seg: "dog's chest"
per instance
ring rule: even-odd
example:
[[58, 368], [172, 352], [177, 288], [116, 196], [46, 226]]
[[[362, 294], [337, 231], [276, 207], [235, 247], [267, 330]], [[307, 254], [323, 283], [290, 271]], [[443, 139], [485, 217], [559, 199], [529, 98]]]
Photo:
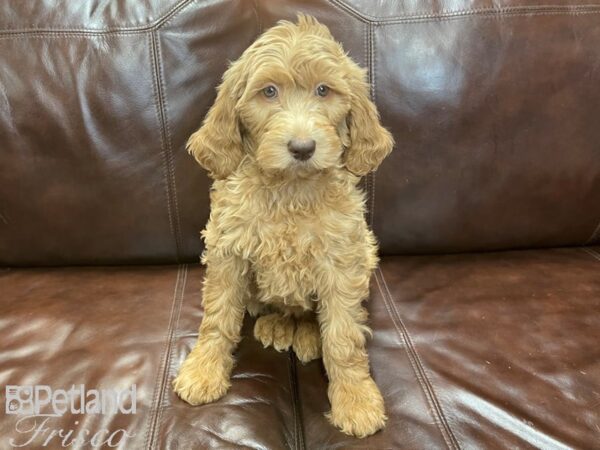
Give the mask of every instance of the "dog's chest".
[[360, 251], [365, 236], [364, 219], [362, 213], [362, 198], [351, 185], [335, 186], [326, 192], [332, 195], [315, 196], [315, 201], [304, 201], [256, 188], [246, 179], [230, 186], [221, 186], [214, 192], [211, 217], [205, 233], [206, 244], [224, 254], [233, 254], [249, 262], [256, 284], [257, 300], [266, 303], [275, 303], [312, 310], [324, 283], [331, 280], [331, 268], [337, 262], [347, 260]]
[[249, 257], [255, 277], [260, 301], [271, 303], [283, 303], [289, 306], [300, 306], [306, 309], [312, 309], [312, 299], [316, 294], [318, 274], [322, 271], [321, 266], [325, 259], [325, 254], [328, 247], [328, 236], [322, 232], [321, 223], [318, 217], [287, 217], [287, 220], [275, 221], [270, 223], [266, 221], [256, 221], [254, 233], [255, 237]]

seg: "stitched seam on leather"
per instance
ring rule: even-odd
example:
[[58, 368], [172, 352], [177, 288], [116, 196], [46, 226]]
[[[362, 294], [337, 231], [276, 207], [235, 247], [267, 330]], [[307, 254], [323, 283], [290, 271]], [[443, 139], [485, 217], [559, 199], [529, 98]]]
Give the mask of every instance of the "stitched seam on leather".
[[[370, 27], [368, 23], [364, 23], [363, 38], [362, 36], [363, 44], [363, 64], [367, 69], [367, 78], [370, 82], [369, 63], [369, 35]], [[365, 219], [368, 225], [370, 222], [370, 218], [369, 201], [370, 195], [368, 181], [368, 173], [367, 176], [360, 179], [359, 185], [362, 191], [364, 189], [365, 197], [365, 203], [366, 209], [364, 213]]]
[[[437, 426], [442, 436], [447, 447], [451, 449], [460, 449], [460, 446], [449, 425], [431, 382], [429, 379], [419, 355], [401, 318], [395, 306], [390, 292], [380, 267], [378, 267], [375, 277], [379, 289], [382, 295], [386, 309], [399, 336], [404, 344], [405, 350], [412, 368], [424, 394], [433, 419]], [[386, 292], [382, 289], [377, 273], [378, 273], [385, 288]]]
[[443, 10], [438, 13], [419, 12], [411, 14], [402, 15], [383, 18], [369, 15], [362, 12], [353, 7], [342, 0], [328, 0], [332, 5], [352, 16], [364, 22], [384, 25], [388, 23], [396, 23], [416, 21], [442, 20], [448, 18], [453, 18], [469, 16], [491, 14], [498, 15], [507, 14], [511, 15], [530, 14], [549, 12], [561, 13], [562, 12], [570, 13], [575, 12], [581, 13], [592, 12], [599, 12], [595, 10], [600, 8], [600, 4], [578, 5], [527, 5], [499, 8], [478, 8], [455, 10]]
[[600, 13], [600, 9], [596, 10], [586, 11], [552, 11], [530, 12], [497, 12], [466, 15], [462, 16], [436, 17], [423, 19], [407, 20], [401, 20], [377, 23], [377, 25], [384, 26], [388, 25], [401, 24], [419, 23], [439, 21], [440, 22], [461, 19], [473, 19], [477, 18], [486, 19], [498, 19], [514, 17], [541, 16], [558, 16], [562, 15], [569, 16], [580, 16]]
[[[363, 41], [363, 60], [366, 65], [368, 70], [369, 59], [369, 35], [370, 27], [368, 23], [363, 23], [364, 27], [364, 29], [363, 34], [364, 32]], [[368, 76], [370, 77], [370, 75], [368, 72]]]
[[[475, 14], [465, 14], [454, 16], [438, 16], [426, 17], [422, 19], [413, 19], [409, 18], [400, 20], [389, 21], [371, 22], [367, 20], [362, 20], [364, 23], [382, 26], [406, 23], [417, 23], [439, 21], [444, 21], [456, 19], [470, 19], [478, 17], [483, 19], [531, 16], [568, 15], [576, 16], [596, 14], [600, 13], [600, 5], [598, 10], [594, 10], [570, 11], [564, 10], [541, 12], [507, 12], [497, 11], [486, 14], [481, 13]], [[0, 32], [0, 40], [11, 39], [40, 38], [55, 38], [78, 37], [86, 38], [95, 37], [102, 37], [110, 35], [131, 35], [144, 33], [158, 30], [163, 25], [162, 23], [156, 27], [135, 31], [102, 31], [94, 32], [83, 30], [75, 30], [73, 33], [68, 30], [48, 30], [38, 33], [34, 32], [30, 33], [19, 33], [4, 35]], [[192, 2], [196, 0], [189, 0]]]
[[160, 126], [160, 136], [164, 167], [164, 179], [167, 203], [167, 211], [171, 233], [175, 242], [176, 260], [179, 261], [181, 248], [179, 222], [173, 211], [175, 208], [174, 204], [176, 195], [173, 191], [175, 187], [172, 175], [173, 166], [172, 155], [167, 128], [168, 128], [165, 106], [163, 95], [163, 85], [160, 66], [161, 66], [158, 45], [158, 37], [156, 32], [151, 32], [150, 36], [152, 60], [152, 68], [154, 92], [155, 104], [157, 116]]
[[162, 26], [182, 11], [186, 7], [196, 0], [181, 0], [173, 5], [173, 7], [164, 13], [157, 19], [153, 22], [147, 25], [139, 26], [98, 29], [82, 28], [46, 29], [8, 29], [0, 30], [0, 38], [12, 35], [45, 34], [90, 35], [123, 34], [138, 34], [156, 30]]
[[169, 343], [168, 353], [166, 356], [166, 361], [161, 392], [158, 399], [157, 412], [151, 444], [155, 443], [162, 421], [162, 414], [166, 403], [165, 398], [166, 387], [171, 385], [166, 382], [171, 378], [169, 376], [172, 372], [172, 350], [177, 334], [177, 330], [179, 327], [180, 317], [186, 289], [189, 266], [185, 264], [183, 274], [183, 279], [180, 284], [179, 302], [177, 302], [175, 318], [170, 336]]
[[[404, 345], [404, 348], [411, 366], [427, 402], [428, 408], [433, 420], [441, 434], [445, 443], [448, 448], [452, 448], [450, 441], [445, 431], [432, 400], [421, 371], [419, 371], [418, 364], [405, 334], [402, 332], [393, 316], [392, 310], [391, 310], [385, 293], [382, 288], [376, 272], [375, 279], [384, 301], [384, 305], [400, 338]], [[378, 270], [380, 272], [379, 267]]]
[[191, 4], [196, 2], [196, 0], [182, 0], [176, 9], [176, 10], [171, 13], [164, 16], [159, 20], [155, 22], [154, 28], [155, 32], [168, 23], [172, 20], [184, 9]]
[[263, 26], [261, 18], [259, 5], [258, 0], [254, 0], [253, 3], [253, 7], [256, 19], [256, 21], [258, 29], [258, 34], [262, 34]]
[[164, 126], [166, 130], [166, 143], [167, 155], [169, 159], [169, 181], [171, 185], [171, 194], [174, 207], [174, 221], [176, 242], [177, 254], [177, 262], [179, 262], [183, 245], [182, 244], [182, 235], [180, 223], [180, 215], [178, 203], [178, 196], [175, 171], [175, 165], [172, 141], [172, 137], [169, 122], [167, 93], [164, 77], [164, 73], [162, 51], [158, 32], [153, 32], [156, 36], [156, 42], [158, 61], [158, 73], [160, 82], [162, 97], [162, 107], [164, 111], [163, 115], [164, 121]]
[[293, 416], [294, 426], [294, 448], [297, 450], [305, 450], [304, 435], [304, 430], [302, 420], [302, 416], [300, 408], [300, 401], [298, 385], [298, 381], [296, 367], [295, 355], [291, 349], [288, 353], [289, 364], [288, 369]]
[[600, 221], [592, 234], [585, 243], [586, 245], [595, 243], [596, 241], [600, 239]]
[[178, 267], [167, 331], [165, 342], [161, 355], [161, 364], [158, 371], [159, 378], [155, 387], [150, 411], [144, 448], [149, 450], [153, 448], [155, 437], [156, 427], [161, 409], [162, 398], [164, 397], [165, 384], [168, 377], [168, 370], [173, 342], [175, 322], [175, 317], [179, 314], [183, 297], [183, 291], [185, 287], [185, 281], [187, 278], [187, 265], [183, 265]]
[[[504, 16], [509, 17], [513, 16], [538, 15], [583, 15], [600, 13], [600, 5], [576, 5], [565, 7], [556, 6], [556, 7], [547, 6], [545, 10], [540, 7], [520, 7], [518, 11], [510, 11], [516, 8], [492, 9], [482, 9], [451, 11], [447, 13], [401, 16], [383, 20], [370, 19], [351, 9], [340, 6], [336, 0], [328, 0], [333, 6], [365, 23], [380, 25], [450, 20], [478, 16], [485, 18]], [[0, 30], [0, 39], [55, 37], [70, 37], [74, 36], [83, 37], [101, 37], [107, 35], [128, 35], [145, 33], [157, 30], [172, 19], [187, 6], [197, 0], [182, 0], [178, 5], [177, 10], [164, 16], [153, 24], [142, 27], [121, 28], [100, 30], [86, 29], [56, 29]]]
[[[376, 48], [374, 27], [369, 25], [371, 37], [370, 39], [371, 47], [371, 55], [370, 62], [371, 66], [370, 70], [371, 76], [370, 92], [371, 96], [373, 102], [376, 103], [376, 82], [377, 78], [376, 67]], [[370, 221], [371, 229], [373, 226], [374, 219], [375, 197], [375, 191], [376, 175], [375, 170], [371, 172], [371, 210]]]
[[365, 16], [364, 16], [358, 11], [349, 5], [343, 2], [335, 0], [328, 0], [330, 4], [338, 9], [343, 12], [363, 22], [367, 23], [372, 22]]
[[[367, 75], [367, 80], [369, 84], [369, 92], [371, 99], [373, 96], [373, 72], [372, 61], [373, 53], [372, 40], [373, 36], [371, 23], [366, 25], [366, 43]], [[372, 197], [373, 193], [372, 176], [372, 171], [365, 176], [365, 184], [367, 192], [367, 223], [371, 225], [373, 216], [372, 209]]]
[[298, 448], [297, 441], [297, 433], [298, 435], [297, 426], [297, 410], [295, 402], [295, 392], [293, 379], [291, 367], [292, 362], [291, 361], [291, 355], [289, 350], [288, 352], [288, 375], [290, 391], [290, 396], [292, 405], [293, 423], [293, 445], [295, 450], [299, 449]]
[[600, 261], [600, 253], [599, 253], [594, 250], [590, 248], [585, 247], [581, 247], [581, 251], [582, 250], [591, 256], [595, 259], [599, 261]]

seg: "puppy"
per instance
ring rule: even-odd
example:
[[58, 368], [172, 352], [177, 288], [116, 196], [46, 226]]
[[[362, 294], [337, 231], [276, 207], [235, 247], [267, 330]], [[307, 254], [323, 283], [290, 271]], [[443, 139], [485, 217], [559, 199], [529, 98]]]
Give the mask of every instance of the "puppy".
[[292, 347], [302, 363], [322, 356], [329, 380], [328, 394], [331, 405], [329, 420], [347, 434], [363, 437], [382, 429], [386, 420], [382, 396], [371, 377], [365, 343], [367, 312], [360, 303], [368, 297], [369, 279], [377, 263], [377, 244], [365, 221], [365, 194], [357, 187], [359, 177], [376, 168], [394, 147], [390, 133], [381, 126], [376, 108], [369, 98], [365, 71], [352, 61], [325, 27], [312, 18], [300, 15], [296, 24], [283, 21], [260, 36], [225, 73], [215, 101], [199, 130], [188, 139], [188, 150], [215, 181], [211, 193], [211, 214], [203, 234], [206, 248], [202, 258], [207, 267], [203, 291], [204, 316], [197, 343], [181, 367], [173, 385], [178, 395], [193, 406], [217, 400], [227, 392], [234, 360], [232, 354], [239, 340], [245, 310], [257, 317], [253, 334], [266, 346], [272, 345], [279, 351]]

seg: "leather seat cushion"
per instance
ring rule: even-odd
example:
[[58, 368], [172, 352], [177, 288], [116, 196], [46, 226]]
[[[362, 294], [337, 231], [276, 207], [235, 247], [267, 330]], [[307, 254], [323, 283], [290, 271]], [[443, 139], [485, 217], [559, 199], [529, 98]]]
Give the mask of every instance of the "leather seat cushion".
[[[137, 415], [52, 417], [52, 427], [97, 430], [100, 426], [113, 430], [122, 428], [133, 434], [126, 448], [347, 448], [573, 447], [590, 448], [596, 445], [600, 420], [600, 315], [600, 247], [462, 255], [385, 257], [373, 279], [369, 307], [374, 335], [369, 346], [373, 374], [385, 397], [389, 420], [386, 430], [364, 440], [349, 438], [330, 426], [322, 413], [327, 412], [326, 377], [320, 360], [302, 366], [290, 354], [262, 348], [251, 336], [251, 322], [246, 323], [228, 396], [211, 405], [190, 408], [173, 394], [169, 384], [196, 338], [201, 317], [200, 296], [203, 268], [196, 266], [170, 266], [2, 270], [0, 274], [0, 337], [4, 350], [0, 355], [0, 385], [43, 384], [66, 389], [82, 383], [88, 388], [122, 388], [137, 384]], [[7, 447], [10, 439], [24, 439], [14, 430], [18, 416], [0, 414], [0, 447]]]
[[[215, 404], [194, 408], [180, 401], [173, 393], [170, 383], [179, 365], [195, 341], [202, 314], [200, 305], [203, 270], [200, 266], [166, 266], [0, 270], [0, 339], [3, 349], [0, 353], [0, 385], [47, 385], [55, 389], [70, 389], [72, 385], [84, 384], [87, 389], [125, 389], [136, 383], [137, 397], [137, 414], [71, 415], [50, 418], [46, 426], [51, 429], [88, 429], [92, 434], [103, 428], [113, 431], [124, 429], [133, 436], [123, 441], [127, 449], [164, 448], [237, 448], [245, 446], [273, 449], [289, 447], [296, 435], [291, 396], [290, 354], [265, 351], [253, 338], [244, 339], [238, 350], [238, 361], [231, 390], [226, 398]], [[25, 443], [32, 433], [18, 434], [15, 429], [19, 415], [5, 415], [3, 405], [0, 409], [0, 448], [11, 448], [10, 439]], [[61, 448], [56, 439], [48, 448]], [[44, 441], [41, 437], [33, 442], [39, 446]], [[31, 427], [28, 421], [21, 429]]]

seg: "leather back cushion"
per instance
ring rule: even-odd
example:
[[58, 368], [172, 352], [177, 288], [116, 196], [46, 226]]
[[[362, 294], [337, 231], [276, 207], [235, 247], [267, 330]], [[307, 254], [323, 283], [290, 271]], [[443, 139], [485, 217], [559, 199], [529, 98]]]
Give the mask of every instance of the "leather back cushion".
[[214, 98], [214, 92], [229, 59], [235, 59], [256, 37], [258, 30], [252, 1], [197, 1], [183, 0], [104, 2], [94, 1], [60, 2], [60, 6], [14, 0], [4, 3], [1, 17], [7, 19], [0, 34], [0, 264], [98, 264], [197, 261], [201, 250], [199, 232], [208, 217], [208, 179], [183, 148], [187, 138], [199, 124]]
[[0, 5], [0, 265], [172, 262], [196, 260], [201, 248], [198, 232], [208, 217], [208, 178], [186, 153], [183, 145], [214, 99], [214, 90], [229, 60], [235, 59], [261, 31], [282, 18], [293, 18], [298, 10], [312, 14], [328, 25], [354, 58], [369, 70], [375, 98], [386, 126], [393, 131], [398, 146], [375, 174], [366, 178], [370, 220], [385, 253], [420, 253], [584, 244], [600, 238], [600, 52], [600, 7], [584, 1], [566, 1], [552, 8], [539, 1], [376, 2], [353, 0], [270, 1], [180, 0], [105, 2], [58, 2], [55, 6], [12, 0]]

